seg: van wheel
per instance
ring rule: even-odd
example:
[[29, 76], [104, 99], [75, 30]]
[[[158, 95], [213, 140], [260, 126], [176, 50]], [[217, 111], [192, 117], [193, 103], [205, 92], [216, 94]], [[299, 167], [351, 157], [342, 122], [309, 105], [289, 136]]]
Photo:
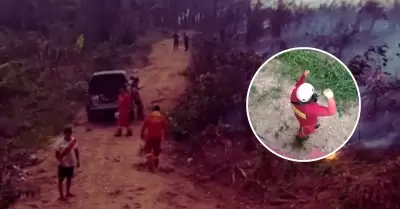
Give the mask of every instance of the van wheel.
[[87, 119], [89, 123], [92, 123], [96, 122], [96, 117], [95, 113], [91, 111], [87, 111]]

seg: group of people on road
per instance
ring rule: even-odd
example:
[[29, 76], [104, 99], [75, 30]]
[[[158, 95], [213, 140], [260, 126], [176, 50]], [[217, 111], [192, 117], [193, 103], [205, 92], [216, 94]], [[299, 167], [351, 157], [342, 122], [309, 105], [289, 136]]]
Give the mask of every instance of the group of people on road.
[[[176, 31], [173, 35], [173, 50], [176, 51], [179, 49], [180, 37], [178, 33]], [[189, 37], [184, 31], [183, 36], [183, 40], [185, 51], [188, 51], [189, 49]]]
[[[121, 137], [124, 128], [126, 131], [126, 136], [132, 136], [132, 130], [130, 126], [133, 108], [134, 103], [136, 107], [136, 115], [139, 121], [144, 121], [140, 132], [140, 136], [144, 143], [143, 149], [146, 159], [146, 165], [149, 171], [153, 171], [159, 167], [159, 158], [161, 151], [161, 144], [167, 133], [167, 121], [161, 112], [161, 108], [157, 105], [153, 107], [151, 114], [145, 119], [143, 105], [139, 92], [139, 79], [136, 77], [130, 77], [129, 84], [120, 88], [120, 92], [118, 98], [118, 110], [116, 116], [118, 128], [115, 134], [116, 137]], [[55, 156], [58, 162], [58, 187], [60, 196], [60, 200], [65, 200], [70, 197], [74, 196], [71, 192], [72, 177], [73, 178], [75, 169], [80, 166], [80, 160], [77, 139], [73, 137], [72, 127], [65, 127], [63, 137], [58, 140], [55, 145]], [[66, 191], [64, 194], [64, 182], [66, 179]]]
[[144, 110], [142, 100], [139, 93], [140, 88], [139, 85], [139, 77], [130, 77], [128, 87], [122, 86], [118, 99], [118, 113], [116, 118], [118, 127], [115, 136], [121, 138], [124, 127], [126, 130], [126, 136], [132, 136], [132, 130], [130, 126], [132, 111], [134, 111], [133, 104], [136, 106], [136, 115], [139, 121], [143, 121], [144, 120], [140, 134], [141, 139], [145, 142], [143, 149], [146, 156], [146, 164], [149, 170], [152, 171], [159, 166], [159, 157], [161, 150], [161, 143], [165, 137], [167, 126], [166, 118], [161, 114], [161, 109], [158, 105], [154, 106], [150, 115], [146, 118], [144, 118]]

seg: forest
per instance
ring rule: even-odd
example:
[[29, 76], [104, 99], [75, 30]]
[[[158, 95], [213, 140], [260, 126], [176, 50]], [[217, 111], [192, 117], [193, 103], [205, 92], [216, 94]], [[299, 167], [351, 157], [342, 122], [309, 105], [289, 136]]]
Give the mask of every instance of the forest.
[[[145, 65], [152, 40], [143, 39], [155, 30], [165, 34], [171, 31], [190, 30], [198, 32], [191, 39], [191, 61], [186, 74], [190, 86], [174, 110], [170, 112], [173, 137], [179, 142], [175, 148], [176, 166], [188, 166], [193, 172], [192, 178], [200, 182], [210, 182], [234, 189], [247, 204], [260, 205], [270, 208], [286, 208], [294, 206], [309, 209], [326, 207], [337, 208], [399, 208], [399, 197], [396, 192], [399, 188], [400, 178], [396, 175], [400, 170], [398, 137], [400, 133], [397, 129], [399, 98], [397, 90], [400, 86], [398, 72], [400, 52], [398, 15], [400, 4], [396, 3], [384, 5], [371, 1], [360, 4], [334, 3], [311, 7], [294, 1], [289, 3], [278, 0], [275, 6], [267, 7], [260, 1], [234, 0], [205, 0], [200, 3], [186, 0], [145, 1], [137, 0], [3, 0], [0, 9], [0, 112], [2, 116], [0, 120], [0, 208], [6, 208], [21, 196], [21, 189], [17, 186], [22, 177], [21, 170], [40, 163], [33, 151], [44, 145], [47, 138], [58, 133], [65, 123], [71, 121], [84, 100], [85, 84], [91, 73], [102, 68], [132, 64], [132, 59], [126, 59], [126, 54], [134, 52], [137, 56], [137, 66]], [[284, 161], [265, 150], [254, 137], [249, 127], [245, 111], [246, 93], [252, 76], [266, 59], [278, 51], [297, 46], [315, 47], [328, 51], [344, 61], [350, 69], [358, 82], [362, 96], [362, 110], [359, 124], [348, 145], [331, 159], [307, 164]]]

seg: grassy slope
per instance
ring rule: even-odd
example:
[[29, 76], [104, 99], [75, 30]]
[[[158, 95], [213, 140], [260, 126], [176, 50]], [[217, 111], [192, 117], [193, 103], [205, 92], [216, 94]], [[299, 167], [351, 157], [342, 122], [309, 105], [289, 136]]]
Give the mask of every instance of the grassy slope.
[[322, 92], [324, 89], [329, 88], [333, 90], [338, 106], [339, 112], [341, 112], [347, 107], [357, 102], [358, 98], [357, 90], [354, 82], [351, 76], [345, 68], [339, 63], [323, 54], [308, 50], [297, 50], [284, 53], [278, 56], [277, 58], [288, 66], [282, 70], [281, 75], [289, 78], [294, 81], [298, 79], [300, 74], [307, 69], [311, 72], [307, 80], [310, 83], [314, 86], [317, 91]]

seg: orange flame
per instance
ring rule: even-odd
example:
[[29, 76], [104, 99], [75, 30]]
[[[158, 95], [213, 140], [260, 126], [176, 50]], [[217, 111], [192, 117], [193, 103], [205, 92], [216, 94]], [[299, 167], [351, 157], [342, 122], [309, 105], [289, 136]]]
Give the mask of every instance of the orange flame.
[[333, 160], [337, 158], [337, 153], [332, 153], [332, 154], [326, 157], [325, 156], [325, 160]]

